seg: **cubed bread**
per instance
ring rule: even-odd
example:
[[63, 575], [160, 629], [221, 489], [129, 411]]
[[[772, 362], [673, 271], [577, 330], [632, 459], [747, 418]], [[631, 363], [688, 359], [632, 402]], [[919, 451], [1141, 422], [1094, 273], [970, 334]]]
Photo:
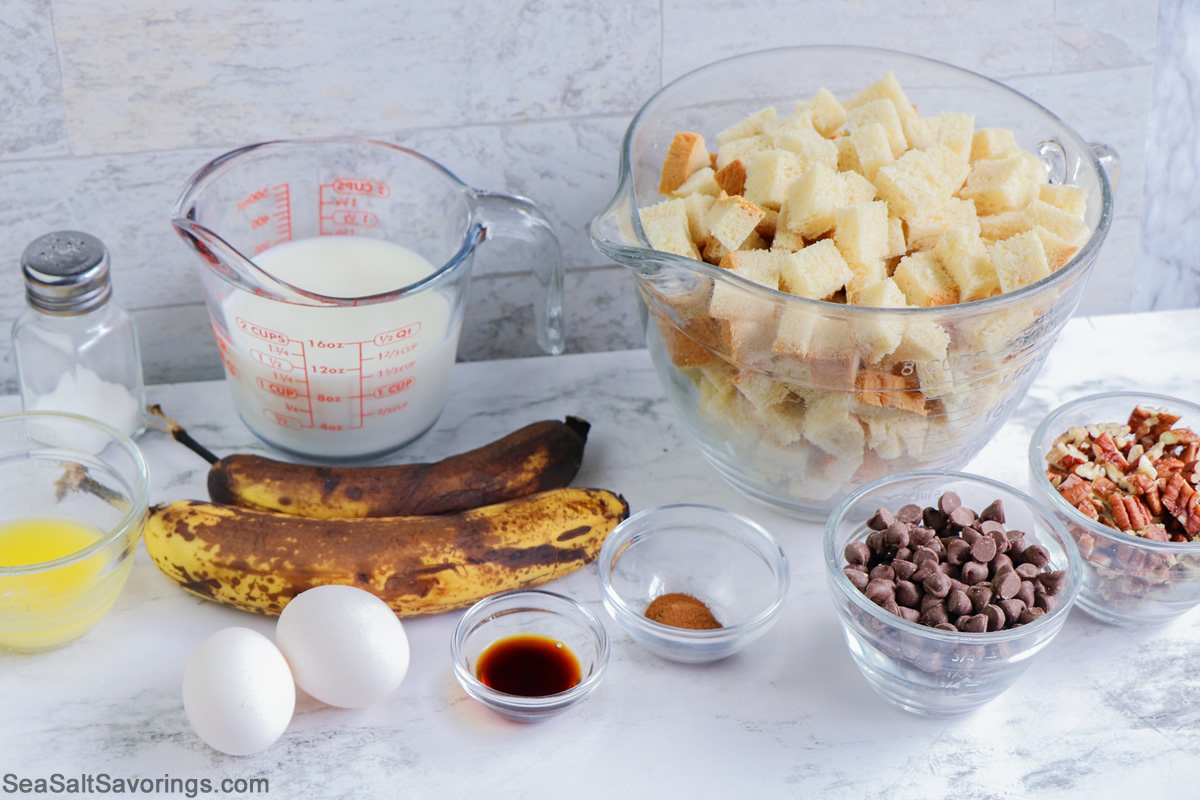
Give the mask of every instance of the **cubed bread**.
[[804, 172], [804, 166], [800, 157], [788, 150], [780, 149], [772, 149], [753, 154], [746, 169], [745, 192], [746, 199], [765, 209], [778, 210], [784, 199], [788, 188]]
[[783, 261], [779, 269], [780, 287], [783, 291], [802, 297], [814, 299], [825, 299], [844, 287], [852, 276], [851, 271], [832, 239], [823, 239], [791, 254], [779, 254]]
[[1018, 154], [1000, 159], [982, 159], [972, 162], [965, 184], [959, 192], [960, 196], [974, 201], [977, 213], [981, 216], [1021, 209], [1037, 196], [1040, 183], [1031, 172], [1029, 161], [1022, 155]]
[[918, 251], [903, 257], [895, 269], [892, 277], [903, 293], [909, 305], [928, 307], [954, 304], [959, 301], [959, 291], [957, 286], [931, 253], [924, 251]]
[[777, 215], [775, 232], [771, 244], [771, 249], [787, 252], [793, 252], [807, 246], [803, 236], [790, 230], [787, 225], [787, 206], [786, 198]]
[[[775, 311], [774, 304], [730, 281], [715, 281], [709, 311], [715, 317], [726, 319], [759, 320], [773, 318]], [[749, 281], [771, 289], [779, 289], [779, 270], [782, 256], [767, 250], [737, 251], [729, 253], [722, 260], [720, 266]]]
[[1009, 292], [1035, 282], [1049, 275], [1050, 271], [1040, 238], [1033, 231], [1027, 231], [990, 245], [988, 249], [1002, 292]]
[[862, 167], [859, 161], [856, 149], [849, 135], [843, 135], [832, 140], [837, 150], [837, 164], [836, 168], [838, 172], [856, 171], [861, 173]]
[[876, 199], [877, 191], [873, 183], [858, 172], [848, 172], [841, 175], [845, 189], [843, 201], [843, 205], [856, 205], [868, 203]]
[[889, 253], [888, 239], [889, 232], [887, 203], [880, 201], [872, 201], [867, 203], [840, 207], [834, 210], [834, 242], [847, 263], [853, 265], [873, 264], [887, 257]]
[[778, 211], [771, 209], [764, 209], [764, 216], [755, 229], [758, 234], [766, 239], [774, 238], [778, 223]]
[[856, 417], [850, 413], [850, 403], [851, 397], [850, 393], [829, 391], [816, 394], [806, 405], [805, 438], [828, 454], [856, 464], [861, 463], [865, 441], [865, 433], [862, 425]]
[[845, 288], [845, 295], [847, 303], [854, 305], [861, 305], [858, 298], [860, 292], [865, 288], [881, 281], [889, 278], [889, 271], [887, 261], [882, 258], [872, 262], [858, 263], [848, 262], [852, 275]]
[[778, 118], [777, 109], [773, 106], [768, 106], [745, 117], [717, 134], [716, 139], [719, 146], [735, 140], [752, 137], [763, 133], [766, 125]]
[[743, 319], [737, 318], [729, 320], [729, 354], [733, 363], [745, 368], [763, 371], [770, 369], [772, 362], [771, 346], [775, 339], [776, 321], [774, 316], [763, 316], [756, 319]]
[[722, 193], [704, 217], [704, 222], [718, 241], [729, 250], [737, 250], [750, 234], [754, 232], [757, 225], [765, 215], [764, 211], [753, 203], [741, 196]]
[[817, 163], [836, 169], [838, 162], [838, 149], [834, 141], [826, 138], [812, 128], [811, 123], [801, 126], [792, 126], [781, 131], [774, 137], [779, 147], [795, 154], [803, 170]]
[[936, 143], [948, 147], [966, 162], [970, 162], [973, 146], [973, 138], [975, 130], [975, 119], [973, 114], [957, 112], [943, 112], [937, 118], [937, 126], [935, 138]]
[[1020, 149], [1014, 133], [1011, 129], [994, 127], [976, 129], [972, 139], [970, 154], [970, 161], [1004, 159], [1017, 154]]
[[[877, 362], [894, 352], [903, 338], [904, 322], [898, 318], [864, 314], [853, 319], [853, 335], [868, 363]], [[908, 305], [905, 295], [892, 278], [884, 278], [859, 290], [855, 297], [855, 304], [859, 306], [881, 308], [903, 308]]]
[[910, 149], [893, 162], [878, 169], [874, 182], [879, 197], [887, 202], [890, 213], [906, 221], [928, 208], [940, 206], [949, 198], [951, 190], [946, 186], [946, 177], [939, 164], [927, 151]]
[[856, 408], [856, 414], [866, 429], [866, 446], [883, 459], [892, 459], [921, 456], [925, 450], [925, 441], [931, 424], [928, 419], [901, 411], [883, 408], [868, 407]]
[[685, 200], [679, 199], [669, 199], [639, 210], [640, 219], [650, 245], [653, 249], [700, 260], [701, 256], [691, 236]]
[[974, 353], [985, 353], [996, 357], [1000, 362], [1010, 354], [1013, 342], [1031, 325], [1035, 323], [1037, 316], [1033, 309], [1025, 306], [1017, 306], [979, 316], [968, 330], [964, 330], [962, 346]]
[[736, 250], [730, 250], [720, 243], [714, 236], [710, 236], [698, 245], [704, 261], [714, 265], [719, 265], [723, 258], [731, 252], [736, 252], [768, 249], [767, 244], [755, 228]]
[[764, 134], [758, 134], [744, 138], [734, 139], [719, 145], [716, 160], [712, 167], [718, 171], [731, 162], [738, 159], [748, 162], [750, 156], [761, 151], [774, 148], [774, 143], [771, 137]]
[[789, 392], [789, 396], [782, 401], [760, 410], [765, 436], [775, 445], [785, 447], [801, 440], [805, 429], [806, 408], [803, 402], [800, 398]]
[[927, 118], [915, 114], [900, 118], [909, 149], [925, 149], [936, 143], [938, 122], [937, 118]]
[[977, 237], [980, 235], [980, 222], [976, 215], [973, 201], [950, 197], [940, 206], [928, 208], [908, 219], [907, 234], [906, 241], [910, 250], [930, 250], [951, 230], [962, 229]]
[[698, 193], [685, 196], [683, 200], [688, 221], [690, 235], [694, 243], [702, 243], [711, 237], [711, 230], [705, 222], [705, 217], [716, 201], [716, 197], [705, 193]]
[[879, 168], [896, 160], [887, 130], [880, 123], [869, 123], [853, 128], [848, 138], [853, 146], [857, 165], [857, 171], [869, 180], [874, 180]]
[[949, 230], [932, 249], [931, 253], [933, 257], [958, 288], [960, 302], [968, 302], [990, 297], [1000, 292], [1000, 286], [986, 246], [979, 236], [965, 229]]
[[980, 237], [989, 243], [1003, 240], [1022, 232], [1029, 230], [1029, 219], [1023, 208], [978, 217], [980, 225]]
[[1076, 247], [1082, 246], [1089, 238], [1090, 230], [1086, 223], [1080, 218], [1071, 213], [1040, 199], [1035, 199], [1028, 204], [1024, 210], [1030, 229], [1041, 227], [1050, 230], [1069, 245]]
[[[734, 159], [714, 172], [714, 180], [722, 191], [730, 195], [744, 195], [747, 176], [746, 163], [743, 159]], [[746, 158], [753, 157], [753, 153]]]
[[864, 406], [901, 411], [919, 416], [927, 416], [928, 411], [924, 396], [918, 391], [912, 388], [912, 382], [902, 376], [877, 370], [861, 370], [857, 376], [856, 385], [855, 401]]
[[814, 165], [789, 187], [786, 198], [787, 208], [786, 224], [788, 229], [810, 239], [822, 235], [834, 226], [834, 211], [846, 204], [846, 182], [841, 174], [824, 165]]
[[887, 258], [898, 258], [906, 254], [908, 250], [904, 228], [902, 220], [895, 216], [889, 214], [888, 223], [888, 249], [886, 255]]
[[710, 157], [703, 136], [694, 132], [679, 132], [674, 136], [664, 160], [659, 189], [660, 194], [669, 194], [673, 192], [698, 170], [710, 165]]
[[674, 190], [670, 194], [676, 197], [686, 197], [699, 194], [715, 197], [719, 194], [722, 188], [715, 179], [715, 171], [707, 164], [696, 171]]
[[916, 115], [916, 110], [909, 101], [903, 89], [893, 73], [888, 71], [884, 76], [843, 103], [849, 114], [850, 109], [858, 107], [879, 99], [887, 99], [892, 103], [897, 113], [901, 117]]
[[908, 148], [908, 144], [901, 121], [895, 106], [889, 99], [878, 99], [847, 109], [846, 128], [852, 132], [863, 125], [876, 124], [880, 125], [887, 135], [891, 150], [894, 155], [904, 153]]
[[1082, 220], [1085, 218], [1087, 205], [1087, 191], [1079, 186], [1064, 184], [1047, 184], [1039, 186], [1038, 198]]
[[844, 125], [846, 120], [846, 110], [833, 93], [823, 87], [808, 100], [799, 102], [796, 107], [796, 113], [806, 113], [810, 118], [815, 129], [824, 137], [830, 137]]
[[1054, 272], [1066, 265], [1075, 254], [1079, 248], [1064, 239], [1054, 232], [1044, 227], [1038, 226], [1032, 230], [1038, 237], [1042, 244], [1049, 270]]
[[783, 382], [775, 380], [761, 372], [743, 369], [734, 376], [733, 383], [737, 388], [755, 408], [761, 412], [787, 400], [791, 393]]

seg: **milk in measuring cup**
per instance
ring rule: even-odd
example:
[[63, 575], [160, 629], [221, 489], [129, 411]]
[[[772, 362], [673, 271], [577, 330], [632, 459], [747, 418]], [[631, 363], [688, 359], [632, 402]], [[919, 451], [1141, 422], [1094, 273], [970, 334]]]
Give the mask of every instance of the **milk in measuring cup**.
[[[235, 406], [246, 425], [268, 443], [303, 454], [340, 458], [380, 453], [411, 441], [431, 427], [445, 404], [449, 371], [455, 361], [459, 328], [452, 323], [453, 303], [450, 291], [427, 290], [394, 301], [355, 307], [310, 307], [271, 300], [246, 292], [234, 292], [223, 303], [229, 340], [218, 334]], [[394, 290], [434, 273], [436, 267], [417, 253], [385, 240], [350, 236], [323, 236], [280, 244], [261, 253], [254, 261], [266, 272], [300, 288], [327, 296], [360, 297]]]

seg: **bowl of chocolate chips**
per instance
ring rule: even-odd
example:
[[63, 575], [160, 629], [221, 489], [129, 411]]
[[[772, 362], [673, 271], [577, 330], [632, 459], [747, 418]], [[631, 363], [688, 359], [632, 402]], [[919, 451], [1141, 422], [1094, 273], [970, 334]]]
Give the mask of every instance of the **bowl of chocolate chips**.
[[948, 716], [972, 711], [1005, 692], [1059, 632], [1080, 589], [1080, 558], [1062, 522], [1031, 497], [1011, 487], [985, 477], [955, 472], [930, 471], [896, 474], [865, 485], [847, 497], [831, 514], [824, 533], [826, 572], [847, 645], [857, 667], [877, 694], [907, 711], [930, 716]]

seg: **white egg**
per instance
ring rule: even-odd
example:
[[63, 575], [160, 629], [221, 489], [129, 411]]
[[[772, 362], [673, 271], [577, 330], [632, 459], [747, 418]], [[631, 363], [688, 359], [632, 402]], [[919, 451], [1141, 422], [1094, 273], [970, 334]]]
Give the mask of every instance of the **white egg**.
[[188, 662], [183, 679], [183, 700], [186, 716], [199, 737], [216, 750], [232, 755], [247, 755], [265, 750], [282, 735], [293, 716], [296, 696], [295, 685], [287, 661], [268, 637], [248, 628], [232, 627], [214, 632], [196, 648]]
[[351, 586], [327, 585], [307, 590], [298, 595], [285, 606], [278, 620], [276, 631], [276, 643], [290, 665], [297, 685], [314, 698], [329, 705], [348, 708], [364, 707], [385, 699], [401, 684], [408, 670], [410, 654], [408, 640], [402, 624], [390, 607], [372, 593]]

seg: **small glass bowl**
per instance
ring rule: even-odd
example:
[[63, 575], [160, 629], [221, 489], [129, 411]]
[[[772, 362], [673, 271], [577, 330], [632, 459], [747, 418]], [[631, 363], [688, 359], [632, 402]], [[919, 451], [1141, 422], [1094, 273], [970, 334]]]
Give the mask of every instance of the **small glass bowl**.
[[[790, 572], [786, 556], [770, 533], [752, 520], [722, 508], [704, 505], [678, 504], [643, 510], [618, 525], [605, 541], [597, 562], [603, 603], [608, 612], [636, 642], [662, 658], [685, 663], [705, 663], [728, 657], [763, 635], [777, 621], [789, 588]], [[656, 597], [669, 593], [686, 593], [705, 603], [723, 627], [709, 630], [678, 628], [646, 618], [645, 610]]]
[[1111, 392], [1085, 396], [1060, 406], [1047, 416], [1033, 434], [1029, 449], [1030, 484], [1035, 495], [1062, 521], [1079, 548], [1083, 566], [1083, 583], [1077, 604], [1092, 617], [1107, 623], [1121, 625], [1164, 622], [1186, 613], [1200, 603], [1200, 542], [1160, 542], [1117, 530], [1089, 518], [1065, 501], [1046, 476], [1047, 456], [1058, 437], [1073, 427], [1109, 423], [1125, 424], [1135, 406], [1142, 405], [1156, 409], [1164, 408], [1182, 417], [1176, 425], [1200, 432], [1200, 406], [1170, 396], [1133, 392]]
[[[9, 566], [0, 566], [0, 649], [22, 652], [36, 652], [58, 648], [84, 635], [110, 610], [125, 584], [148, 515], [149, 473], [145, 458], [131, 438], [108, 425], [78, 415], [52, 412], [25, 412], [0, 416], [0, 550]], [[78, 549], [38, 563], [12, 564], [33, 553], [42, 552], [47, 540], [68, 546], [80, 542]], [[91, 530], [95, 539], [87, 542]]]
[[[599, 685], [605, 673], [609, 656], [608, 638], [604, 626], [595, 614], [575, 600], [559, 594], [541, 590], [516, 590], [490, 596], [476, 603], [465, 612], [455, 629], [451, 648], [455, 676], [468, 695], [494, 711], [510, 719], [522, 722], [540, 721], [571, 708], [591, 695]], [[543, 696], [523, 696], [496, 690], [485, 684], [477, 675], [477, 664], [482, 653], [495, 642], [522, 635], [537, 635], [561, 642], [578, 660], [580, 668], [580, 682], [568, 690]]]
[[[1078, 554], [1061, 522], [1028, 495], [988, 478], [955, 472], [914, 472], [875, 480], [852, 493], [837, 507], [827, 522], [824, 537], [824, 554], [828, 581], [852, 658], [873, 689], [890, 702], [910, 712], [931, 716], [950, 716], [974, 710], [1006, 691], [1029, 666], [1034, 656], [1058, 634], [1079, 591], [1081, 571]], [[1050, 568], [1067, 571], [1067, 579], [1052, 610], [1029, 624], [998, 631], [975, 633], [940, 630], [903, 619], [869, 600], [844, 574], [846, 544], [864, 540], [870, 532], [865, 523], [880, 507], [894, 512], [904, 505], [934, 506], [946, 491], [958, 494], [964, 506], [979, 511], [997, 499], [1003, 501], [1007, 529], [1024, 531], [1027, 544], [1040, 544], [1050, 552]]]

